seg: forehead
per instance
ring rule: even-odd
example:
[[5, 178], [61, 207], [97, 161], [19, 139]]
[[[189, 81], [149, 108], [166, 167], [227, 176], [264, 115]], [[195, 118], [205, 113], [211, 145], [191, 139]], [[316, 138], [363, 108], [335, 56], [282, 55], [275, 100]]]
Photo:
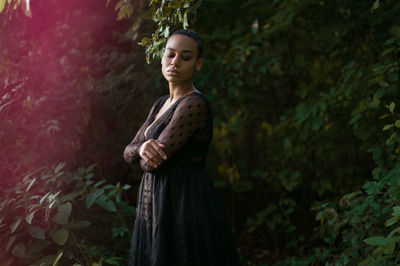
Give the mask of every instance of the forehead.
[[166, 46], [167, 49], [172, 49], [179, 52], [187, 51], [191, 51], [192, 53], [196, 54], [198, 49], [198, 45], [197, 42], [188, 36], [180, 34], [178, 34], [171, 36], [168, 40]]

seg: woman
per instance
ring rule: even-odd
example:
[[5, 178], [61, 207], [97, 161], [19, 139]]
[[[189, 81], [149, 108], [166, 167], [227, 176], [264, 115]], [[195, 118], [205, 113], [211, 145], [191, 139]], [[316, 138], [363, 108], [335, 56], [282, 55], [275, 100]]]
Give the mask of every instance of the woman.
[[158, 99], [153, 106], [146, 120], [124, 152], [124, 159], [130, 163], [138, 161], [144, 172], [138, 193], [137, 209], [129, 261], [129, 265], [146, 266], [177, 266], [240, 265], [230, 225], [210, 177], [205, 173], [204, 168], [208, 147], [212, 137], [212, 116], [210, 108], [205, 98], [193, 85], [194, 74], [202, 68], [202, 43], [200, 38], [195, 32], [187, 30], [178, 30], [168, 39], [162, 59], [162, 73], [169, 84], [169, 94]]

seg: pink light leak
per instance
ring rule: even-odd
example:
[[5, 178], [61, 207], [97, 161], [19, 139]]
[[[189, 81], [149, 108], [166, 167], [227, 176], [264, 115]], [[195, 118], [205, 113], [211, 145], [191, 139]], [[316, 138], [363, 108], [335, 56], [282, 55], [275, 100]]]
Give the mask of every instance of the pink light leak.
[[[131, 21], [117, 21], [114, 6], [118, 1], [111, 1], [110, 6], [106, 6], [107, 0], [24, 0], [16, 11], [4, 9], [0, 16], [0, 200], [0, 246], [3, 251], [0, 255], [0, 265], [14, 265], [18, 257], [14, 251], [17, 246], [32, 245], [34, 239], [27, 230], [30, 224], [49, 229], [53, 226], [51, 219], [55, 211], [37, 206], [38, 200], [48, 193], [54, 193], [61, 189], [61, 195], [72, 189], [67, 186], [67, 182], [48, 182], [40, 177], [45, 173], [56, 176], [55, 171], [46, 171], [60, 162], [66, 162], [65, 172], [97, 162], [102, 163], [107, 154], [99, 152], [105, 150], [104, 139], [110, 131], [111, 117], [103, 101], [107, 91], [105, 78], [119, 59], [120, 52], [132, 49], [133, 42], [119, 43], [118, 37], [128, 31]], [[70, 175], [61, 175], [55, 180], [64, 181]], [[27, 175], [33, 182], [28, 184], [23, 180]], [[30, 211], [34, 214], [28, 222]]]
[[[129, 22], [117, 22], [112, 0], [108, 8], [105, 1], [91, 0], [71, 0], [67, 1], [51, 0], [42, 1], [28, 0], [23, 9], [19, 8], [15, 11], [3, 12], [0, 16], [0, 20], [8, 22], [0, 24], [0, 178], [0, 186], [17, 181], [25, 174], [40, 166], [49, 166], [56, 162], [63, 161], [73, 165], [83, 164], [81, 155], [90, 153], [85, 146], [88, 138], [89, 122], [97, 114], [92, 112], [101, 95], [96, 89], [99, 81], [107, 72], [108, 52], [117, 46], [117, 39], [113, 38], [113, 32], [124, 33], [127, 29]], [[23, 14], [32, 14], [31, 18]]]

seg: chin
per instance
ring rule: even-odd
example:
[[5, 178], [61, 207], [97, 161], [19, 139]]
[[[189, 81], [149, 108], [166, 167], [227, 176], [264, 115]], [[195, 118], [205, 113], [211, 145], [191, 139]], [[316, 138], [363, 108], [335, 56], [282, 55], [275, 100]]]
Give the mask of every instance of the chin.
[[169, 82], [178, 82], [181, 80], [177, 77], [172, 76], [168, 76], [164, 78]]

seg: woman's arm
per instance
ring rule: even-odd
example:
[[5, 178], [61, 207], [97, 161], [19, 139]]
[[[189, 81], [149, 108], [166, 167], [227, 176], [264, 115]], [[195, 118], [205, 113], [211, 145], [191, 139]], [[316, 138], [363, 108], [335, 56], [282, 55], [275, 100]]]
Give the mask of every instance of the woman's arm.
[[125, 161], [129, 163], [132, 163], [136, 161], [140, 158], [139, 155], [139, 151], [140, 147], [143, 142], [140, 141], [140, 137], [143, 133], [144, 127], [146, 123], [144, 123], [139, 130], [134, 138], [131, 142], [131, 143], [127, 145], [124, 151], [123, 156]]
[[152, 107], [145, 121], [140, 128], [131, 142], [126, 147], [123, 154], [124, 160], [129, 163], [137, 162], [140, 158], [139, 151], [140, 147], [144, 142], [145, 141], [141, 141], [141, 137], [145, 128], [148, 123], [147, 122], [150, 118], [152, 113], [153, 113], [155, 108], [160, 102], [162, 98], [162, 96]]
[[169, 123], [157, 139], [166, 146], [163, 149], [167, 157], [168, 158], [156, 167], [152, 167], [143, 159], [140, 160], [140, 164], [143, 170], [149, 172], [153, 172], [157, 170], [181, 148], [185, 144], [189, 137], [193, 135], [196, 130], [202, 128], [206, 125], [208, 116], [208, 109], [205, 100], [199, 96], [191, 95], [182, 100], [178, 105]]

